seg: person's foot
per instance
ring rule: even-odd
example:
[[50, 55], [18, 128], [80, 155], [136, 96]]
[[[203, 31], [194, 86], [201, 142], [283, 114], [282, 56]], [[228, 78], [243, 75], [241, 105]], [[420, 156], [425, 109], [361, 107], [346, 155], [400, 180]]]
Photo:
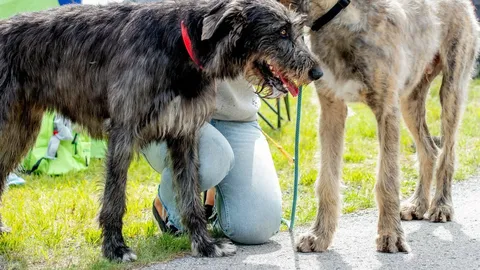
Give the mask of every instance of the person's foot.
[[154, 218], [155, 218], [157, 225], [162, 232], [162, 233], [166, 233], [171, 234], [176, 236], [181, 234], [182, 232], [171, 223], [168, 219], [168, 214], [164, 207], [163, 206], [158, 196], [156, 196], [153, 202], [152, 210]]
[[205, 209], [206, 217], [207, 221], [210, 221], [215, 219], [214, 210], [214, 205], [215, 195], [216, 191], [215, 188], [212, 188], [206, 191], [204, 195], [205, 195], [204, 205]]
[[[182, 233], [179, 229], [174, 226], [168, 219], [168, 214], [163, 205], [157, 194], [154, 200], [152, 208], [153, 215], [156, 221], [157, 225], [162, 232], [163, 233], [167, 233], [175, 235], [178, 235]], [[214, 209], [215, 187], [205, 192], [205, 202], [204, 200], [206, 217], [207, 221], [212, 221], [216, 219], [216, 212], [215, 214]]]
[[14, 173], [10, 173], [7, 177], [7, 186], [14, 186], [23, 185], [25, 184], [25, 180]]

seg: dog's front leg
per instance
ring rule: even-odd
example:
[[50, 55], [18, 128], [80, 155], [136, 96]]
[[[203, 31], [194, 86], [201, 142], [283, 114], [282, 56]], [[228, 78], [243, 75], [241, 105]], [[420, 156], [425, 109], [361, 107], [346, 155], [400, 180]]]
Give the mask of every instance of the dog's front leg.
[[376, 94], [368, 102], [375, 114], [378, 126], [378, 137], [380, 146], [379, 153], [379, 169], [375, 189], [377, 203], [379, 211], [377, 245], [377, 250], [381, 252], [409, 252], [409, 247], [406, 241], [399, 214], [400, 210], [400, 200], [399, 195], [400, 191], [399, 172], [399, 148], [400, 126], [400, 118], [398, 94], [395, 90], [390, 88], [388, 83], [379, 81], [378, 85], [387, 86], [377, 89]]
[[171, 139], [167, 139], [167, 143], [170, 153], [172, 169], [173, 169], [174, 188], [176, 193], [177, 206], [182, 219], [182, 223], [189, 233], [191, 238], [191, 245], [193, 256], [215, 257], [219, 257], [231, 255], [236, 252], [236, 247], [229, 240], [216, 240], [211, 237], [207, 230], [207, 222], [205, 218], [204, 209], [200, 196], [198, 149], [198, 134], [192, 134], [188, 136], [178, 137]]
[[320, 129], [321, 153], [321, 167], [319, 176], [316, 182], [316, 194], [319, 200], [316, 220], [308, 232], [302, 235], [297, 243], [297, 250], [303, 252], [309, 252], [313, 251], [317, 252], [324, 251], [328, 248], [332, 241], [334, 233], [336, 229], [341, 208], [340, 197], [340, 179], [342, 155], [343, 151], [345, 123], [347, 114], [347, 107], [344, 101], [320, 95], [321, 110]]
[[126, 192], [127, 172], [133, 156], [133, 134], [128, 128], [122, 127], [114, 127], [110, 132], [108, 146], [107, 167], [107, 171], [105, 187], [103, 198], [103, 203], [99, 218], [100, 225], [102, 229], [103, 241], [102, 251], [105, 257], [111, 260], [128, 262], [136, 260], [136, 255], [126, 245], [123, 238], [122, 231], [123, 224], [122, 220], [126, 209]]

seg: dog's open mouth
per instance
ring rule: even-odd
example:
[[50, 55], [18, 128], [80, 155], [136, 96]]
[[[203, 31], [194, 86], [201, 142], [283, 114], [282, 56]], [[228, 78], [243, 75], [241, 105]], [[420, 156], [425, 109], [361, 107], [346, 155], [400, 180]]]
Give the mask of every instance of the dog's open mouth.
[[261, 93], [265, 88], [269, 88], [268, 90], [267, 98], [275, 98], [287, 94], [289, 91], [292, 96], [296, 97], [299, 93], [299, 86], [283, 72], [272, 62], [267, 60], [263, 60], [259, 61], [255, 61], [254, 64], [255, 68], [258, 69], [260, 74], [263, 79], [263, 84], [260, 91]]

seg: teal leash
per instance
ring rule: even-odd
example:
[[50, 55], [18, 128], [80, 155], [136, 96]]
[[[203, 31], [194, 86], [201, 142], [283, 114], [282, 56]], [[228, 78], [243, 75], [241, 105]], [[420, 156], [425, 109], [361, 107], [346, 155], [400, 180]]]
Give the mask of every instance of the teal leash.
[[295, 136], [294, 163], [294, 185], [293, 189], [294, 189], [292, 206], [290, 224], [289, 228], [291, 232], [294, 227], [296, 211], [298, 192], [299, 170], [299, 151], [300, 131], [301, 109], [303, 87], [300, 87], [297, 103], [297, 107], [296, 128]]
[[300, 87], [298, 96], [297, 101], [297, 110], [296, 123], [294, 153], [294, 176], [293, 197], [290, 221], [283, 219], [282, 220], [288, 227], [290, 231], [293, 231], [295, 221], [298, 192], [299, 168], [299, 152], [300, 130], [301, 110], [302, 96], [302, 92], [303, 87]]

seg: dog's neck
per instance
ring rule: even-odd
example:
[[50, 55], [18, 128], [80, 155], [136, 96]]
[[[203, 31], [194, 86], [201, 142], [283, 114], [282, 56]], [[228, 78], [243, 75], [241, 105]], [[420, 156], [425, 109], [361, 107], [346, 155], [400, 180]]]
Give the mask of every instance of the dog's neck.
[[211, 39], [205, 41], [201, 41], [202, 25], [202, 20], [204, 16], [202, 13], [203, 10], [200, 8], [189, 14], [187, 18], [184, 19], [184, 28], [182, 32], [182, 39], [183, 46], [188, 53], [191, 60], [197, 67], [210, 76], [218, 79], [223, 78], [235, 78], [243, 71], [242, 67], [247, 63], [237, 59], [244, 59], [241, 57], [235, 57], [236, 55], [234, 51], [235, 45], [226, 37], [218, 37], [216, 36]]
[[312, 31], [317, 31], [327, 24], [332, 20], [350, 4], [350, 0], [338, 0], [336, 4], [323, 15], [314, 21], [311, 27]]
[[[351, 3], [336, 15], [328, 24], [333, 24], [337, 23], [342, 24], [357, 24], [360, 20], [360, 11], [358, 10], [356, 0], [351, 0]], [[309, 24], [311, 25], [318, 19], [323, 16], [333, 8], [337, 4], [338, 0], [311, 0], [309, 8]]]
[[192, 43], [189, 33], [188, 35], [188, 30], [186, 26], [185, 25], [184, 21], [181, 21], [181, 32], [182, 38], [185, 48], [187, 51], [192, 61], [201, 69], [203, 69], [203, 66], [198, 59], [193, 49]]

